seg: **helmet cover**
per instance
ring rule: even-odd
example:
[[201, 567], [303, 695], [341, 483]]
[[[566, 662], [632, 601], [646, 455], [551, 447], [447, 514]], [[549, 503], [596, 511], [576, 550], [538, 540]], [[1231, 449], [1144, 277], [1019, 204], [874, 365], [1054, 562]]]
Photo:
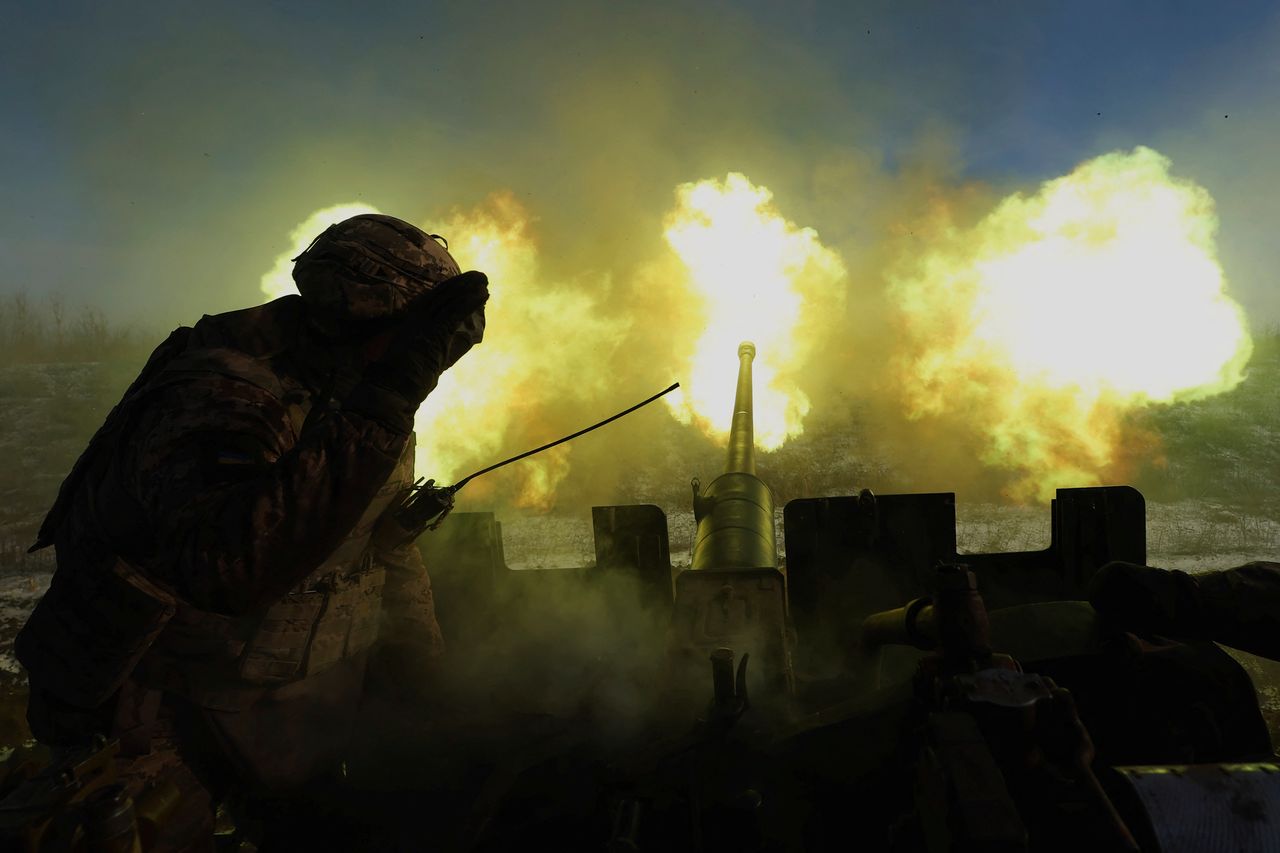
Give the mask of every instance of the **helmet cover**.
[[439, 283], [459, 274], [459, 268], [440, 238], [397, 218], [380, 214], [361, 214], [336, 223], [321, 233], [295, 261], [293, 277], [300, 293], [321, 325], [337, 331], [368, 321], [390, 318], [401, 314], [412, 301], [434, 289]]

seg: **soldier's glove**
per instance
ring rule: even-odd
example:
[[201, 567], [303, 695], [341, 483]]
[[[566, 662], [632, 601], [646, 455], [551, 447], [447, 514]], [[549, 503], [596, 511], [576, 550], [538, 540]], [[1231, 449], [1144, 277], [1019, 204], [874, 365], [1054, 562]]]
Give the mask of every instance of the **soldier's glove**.
[[1207, 622], [1200, 588], [1195, 578], [1182, 571], [1168, 570], [1121, 562], [1112, 562], [1102, 567], [1092, 578], [1089, 588], [1089, 600], [1101, 617], [1117, 629], [1143, 636], [1157, 635], [1179, 639], [1206, 639], [1211, 629]]
[[480, 272], [469, 271], [442, 282], [432, 291], [414, 302], [381, 356], [365, 368], [362, 380], [347, 397], [344, 408], [367, 416], [401, 432], [412, 432], [414, 413], [430, 391], [434, 389], [441, 374], [482, 338], [484, 326], [483, 308], [489, 297], [487, 276]]

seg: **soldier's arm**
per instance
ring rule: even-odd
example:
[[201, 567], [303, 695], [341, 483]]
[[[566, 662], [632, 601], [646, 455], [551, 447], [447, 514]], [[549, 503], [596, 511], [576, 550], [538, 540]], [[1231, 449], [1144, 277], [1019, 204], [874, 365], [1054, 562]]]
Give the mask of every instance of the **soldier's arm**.
[[1091, 582], [1090, 599], [1097, 611], [1120, 629], [1140, 634], [1157, 634], [1174, 638], [1211, 640], [1280, 661], [1280, 562], [1256, 562], [1232, 569], [1195, 575], [1116, 561], [1103, 567]]
[[[402, 320], [383, 354], [364, 367], [361, 380], [347, 395], [341, 408], [310, 419], [295, 442], [283, 404], [240, 372], [200, 373], [163, 392], [173, 398], [147, 409], [157, 421], [134, 433], [144, 437], [137, 490], [158, 529], [159, 547], [151, 559], [158, 571], [169, 571], [197, 605], [232, 613], [246, 612], [277, 599], [318, 567], [346, 537], [395, 468], [411, 432], [415, 412], [442, 372], [481, 338], [488, 281], [483, 274], [471, 271], [441, 284], [437, 296], [412, 309]], [[250, 464], [241, 472], [227, 471], [216, 456], [229, 441], [243, 443], [228, 452], [245, 456]], [[233, 415], [229, 428], [218, 420]]]
[[1254, 562], [1234, 569], [1197, 576], [1209, 637], [1226, 645], [1280, 661], [1280, 562]]
[[144, 559], [150, 569], [200, 608], [241, 614], [276, 600], [317, 568], [348, 534], [395, 467], [409, 435], [356, 412], [335, 410], [311, 419], [296, 437], [286, 410], [272, 395], [248, 382], [224, 376], [204, 375], [155, 393], [134, 429], [133, 458], [124, 462], [135, 474], [133, 490], [152, 528], [155, 550]]

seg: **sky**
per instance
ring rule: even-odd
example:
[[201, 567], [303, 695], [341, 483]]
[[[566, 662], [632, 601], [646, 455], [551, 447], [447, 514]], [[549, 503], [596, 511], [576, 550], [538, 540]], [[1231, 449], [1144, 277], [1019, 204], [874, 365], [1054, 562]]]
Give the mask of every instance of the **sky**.
[[1207, 187], [1219, 207], [1221, 255], [1233, 293], [1256, 324], [1280, 323], [1277, 243], [1271, 232], [1280, 210], [1273, 139], [1280, 126], [1280, 8], [1265, 2], [720, 2], [358, 3], [310, 2], [2, 3], [0, 19], [0, 288], [99, 306], [115, 319], [164, 326], [260, 301], [257, 280], [279, 253], [290, 229], [318, 207], [358, 199], [417, 222], [476, 206], [493, 192], [510, 191], [538, 222], [543, 257], [561, 273], [609, 265], [623, 275], [661, 240], [659, 224], [677, 183], [739, 171], [773, 190], [778, 205], [843, 251], [857, 253], [901, 176], [923, 169], [955, 183], [977, 182], [1000, 191], [1035, 185], [1103, 152], [1148, 144], [1173, 159], [1173, 172]]

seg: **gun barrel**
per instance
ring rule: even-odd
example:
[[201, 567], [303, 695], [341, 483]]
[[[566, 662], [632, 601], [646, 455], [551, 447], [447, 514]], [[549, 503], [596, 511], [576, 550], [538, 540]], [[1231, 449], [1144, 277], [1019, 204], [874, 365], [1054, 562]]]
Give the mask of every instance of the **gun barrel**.
[[729, 439], [726, 471], [703, 490], [694, 482], [694, 506], [697, 530], [691, 563], [691, 569], [731, 569], [777, 567], [776, 539], [773, 495], [768, 486], [755, 475], [752, 393], [752, 363], [756, 350], [752, 343], [743, 342], [738, 351], [740, 362], [733, 418]]
[[740, 363], [735, 398], [734, 410], [728, 444], [726, 473], [736, 473], [755, 474], [753, 414], [753, 386], [752, 363], [757, 350], [751, 342], [743, 342], [738, 349]]

